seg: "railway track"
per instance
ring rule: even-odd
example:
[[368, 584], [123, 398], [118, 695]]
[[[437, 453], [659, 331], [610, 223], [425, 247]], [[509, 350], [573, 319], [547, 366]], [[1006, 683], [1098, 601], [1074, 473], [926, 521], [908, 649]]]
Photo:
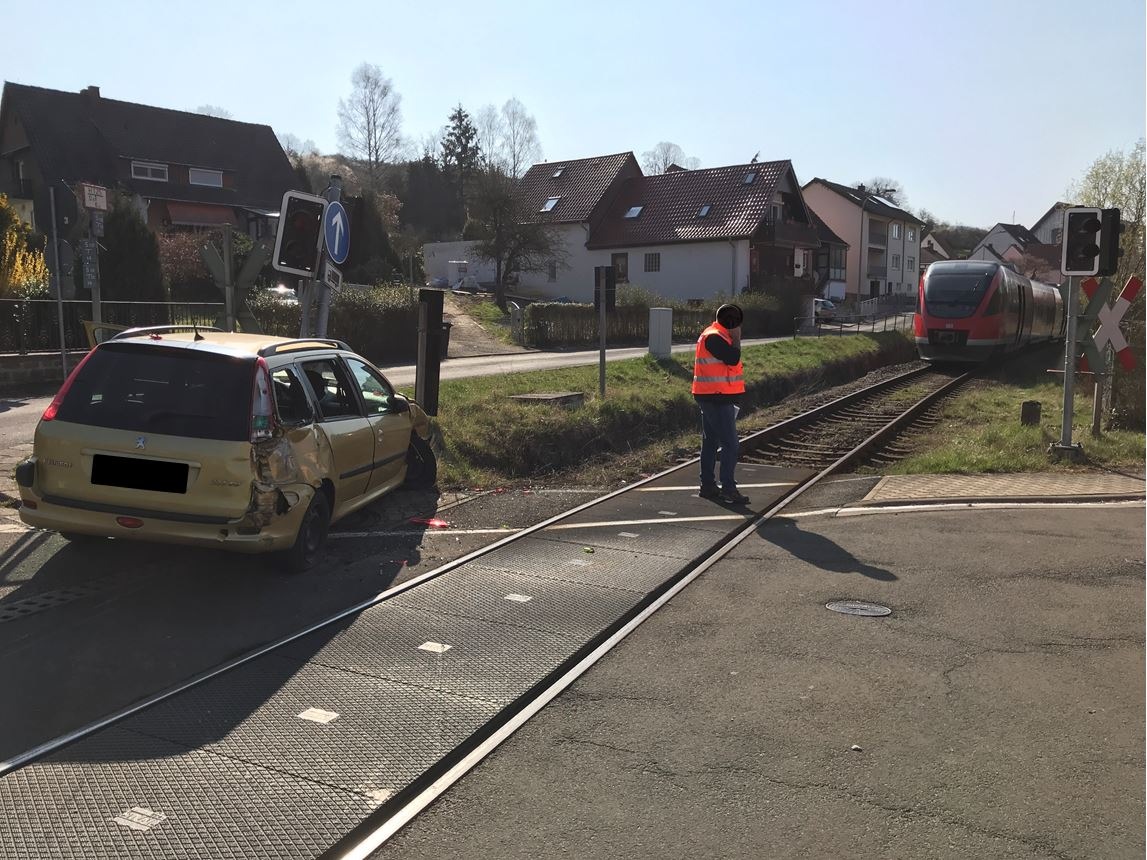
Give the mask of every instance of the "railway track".
[[752, 434], [741, 441], [740, 461], [768, 465], [796, 466], [819, 470], [833, 466], [836, 472], [869, 459], [883, 463], [891, 462], [908, 452], [896, 447], [895, 439], [908, 429], [927, 426], [936, 422], [939, 403], [972, 377], [973, 373], [958, 374], [929, 367], [918, 368], [847, 395]]
[[[494, 570], [514, 569], [519, 576], [542, 575], [572, 547], [598, 546], [595, 556], [606, 560], [619, 539], [634, 539], [633, 548], [653, 559], [658, 576], [628, 608], [618, 610], [565, 654], [476, 730], [436, 753], [438, 760], [366, 816], [334, 844], [320, 845], [324, 857], [363, 860], [420, 812], [670, 600], [818, 482], [888, 448], [888, 442], [913, 422], [924, 420], [935, 404], [972, 375], [954, 376], [925, 367], [894, 377], [793, 417], [741, 440], [745, 463], [772, 466], [769, 501], [762, 510], [738, 509], [740, 516], [687, 495], [674, 496], [673, 511], [661, 510], [665, 491], [689, 491], [679, 483], [693, 484], [694, 460], [574, 508], [432, 570], [295, 633], [206, 672], [171, 689], [0, 764], [0, 779], [105, 729], [127, 722], [156, 706], [270, 654], [281, 657], [304, 638], [325, 628], [336, 630], [393, 600], [399, 607], [423, 590], [427, 595], [442, 594], [446, 605]], [[668, 516], [688, 518], [692, 512], [692, 528], [666, 530]], [[698, 542], [696, 552], [669, 550], [673, 540]], [[489, 560], [496, 555], [519, 558], [509, 569]], [[727, 528], [716, 525], [706, 538], [704, 521], [729, 520]], [[575, 576], [567, 600], [580, 594]], [[634, 564], [630, 559], [617, 569], [620, 576]], [[385, 732], [370, 747], [386, 745]], [[646, 527], [653, 529], [645, 539], [637, 533]], [[614, 534], [618, 527], [634, 530]]]

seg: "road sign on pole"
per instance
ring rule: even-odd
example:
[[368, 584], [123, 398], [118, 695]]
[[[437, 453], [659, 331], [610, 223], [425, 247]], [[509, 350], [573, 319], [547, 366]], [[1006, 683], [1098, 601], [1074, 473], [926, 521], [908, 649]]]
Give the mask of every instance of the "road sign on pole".
[[1108, 304], [1108, 297], [1113, 290], [1113, 285], [1106, 279], [1101, 283], [1089, 278], [1082, 286], [1089, 299], [1088, 310], [1081, 319], [1089, 330], [1092, 320], [1098, 320], [1100, 326], [1091, 337], [1096, 354], [1101, 355], [1106, 346], [1110, 344], [1122, 366], [1128, 370], [1134, 369], [1134, 355], [1120, 328], [1120, 322], [1143, 285], [1138, 278], [1131, 276], [1113, 304]]
[[336, 292], [340, 290], [343, 282], [343, 278], [341, 272], [329, 260], [324, 262], [324, 269], [323, 282], [329, 287]]
[[107, 198], [107, 189], [103, 187], [91, 184], [84, 183], [80, 183], [80, 186], [84, 208], [100, 211], [107, 211], [108, 207]]
[[333, 262], [340, 265], [346, 261], [349, 252], [350, 238], [350, 227], [349, 218], [343, 205], [337, 199], [329, 202], [323, 215], [325, 241], [327, 252]]

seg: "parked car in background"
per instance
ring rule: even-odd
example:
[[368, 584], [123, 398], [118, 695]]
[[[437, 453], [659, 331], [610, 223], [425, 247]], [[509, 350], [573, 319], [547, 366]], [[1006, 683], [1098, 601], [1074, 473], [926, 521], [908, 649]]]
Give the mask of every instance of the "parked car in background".
[[819, 298], [814, 298], [814, 313], [815, 321], [818, 323], [835, 320], [836, 315], [836, 305], [830, 300]]
[[251, 553], [278, 552], [286, 569], [302, 572], [317, 560], [331, 523], [403, 485], [433, 485], [437, 469], [427, 416], [417, 404], [397, 393], [381, 372], [339, 340], [300, 340], [179, 326], [127, 330], [93, 348], [60, 388], [35, 429], [33, 455], [18, 466], [16, 476], [22, 501], [20, 516], [30, 526], [56, 530], [73, 542], [108, 537], [213, 547]]

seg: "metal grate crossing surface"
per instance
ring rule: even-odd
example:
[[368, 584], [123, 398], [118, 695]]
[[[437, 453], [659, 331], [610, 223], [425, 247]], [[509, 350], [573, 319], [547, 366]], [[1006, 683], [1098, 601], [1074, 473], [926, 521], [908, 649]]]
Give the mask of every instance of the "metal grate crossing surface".
[[[681, 517], [724, 515], [728, 511], [671, 486], [669, 475], [645, 493], [629, 492], [519, 539], [140, 712], [0, 779], [0, 860], [51, 858], [266, 858], [280, 860], [318, 856], [396, 794], [428, 778], [447, 756], [456, 755], [495, 724], [501, 711], [562, 668], [589, 643], [611, 629], [648, 596], [742, 524], [743, 516], [697, 523], [673, 522]], [[790, 479], [795, 470], [739, 469], [742, 480]], [[756, 511], [780, 497], [786, 486], [749, 490]]]

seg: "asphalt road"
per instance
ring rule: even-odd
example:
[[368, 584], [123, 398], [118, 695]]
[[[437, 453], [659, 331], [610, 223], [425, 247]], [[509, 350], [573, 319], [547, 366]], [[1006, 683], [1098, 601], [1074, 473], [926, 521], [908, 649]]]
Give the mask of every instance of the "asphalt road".
[[[1144, 856], [1144, 516], [1142, 505], [1131, 508], [944, 512], [788, 519], [770, 524], [674, 599], [374, 855], [399, 860], [448, 857], [709, 858], [1135, 858]], [[828, 612], [825, 603], [844, 598], [871, 600], [893, 608], [888, 618], [863, 618]]]

